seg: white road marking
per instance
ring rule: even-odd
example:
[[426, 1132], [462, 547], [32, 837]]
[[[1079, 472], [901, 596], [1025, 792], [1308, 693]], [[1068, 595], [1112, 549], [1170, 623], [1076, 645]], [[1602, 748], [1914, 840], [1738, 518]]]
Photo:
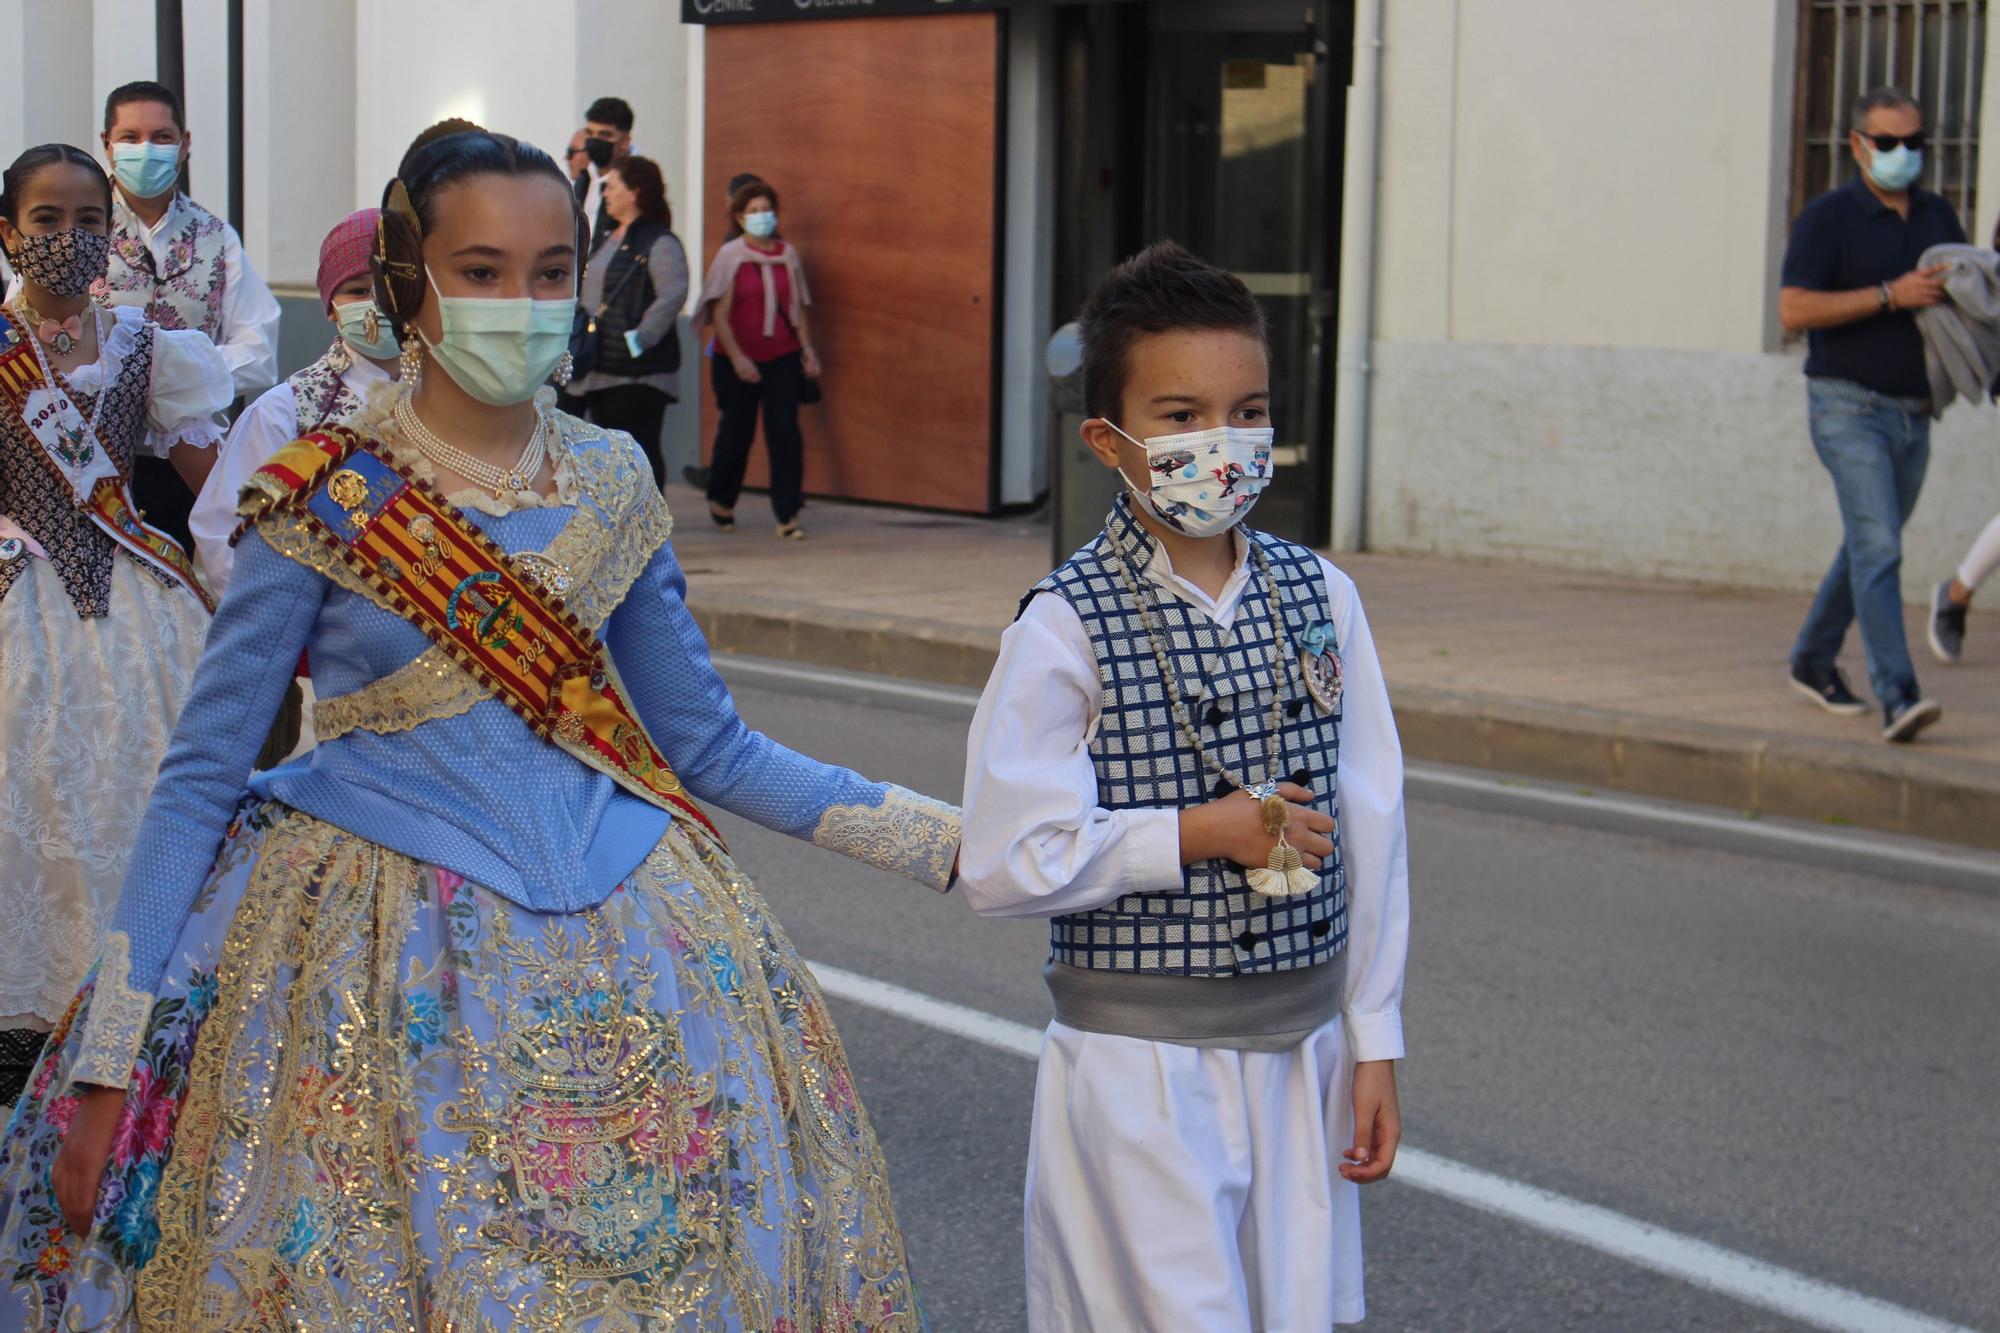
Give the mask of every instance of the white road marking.
[[[1745, 851], [1794, 849], [1856, 858], [1854, 867], [1892, 873], [1896, 868], [1945, 877], [1991, 891], [2000, 887], [2000, 857], [1973, 849], [1935, 850], [1914, 840], [1874, 836], [1859, 830], [1821, 829], [1782, 820], [1750, 820], [1734, 813], [1720, 813], [1604, 793], [1583, 793], [1537, 782], [1413, 761], [1405, 769], [1411, 794], [1421, 798], [1451, 791], [1498, 799], [1518, 807], [1568, 810], [1594, 816], [1627, 831], [1642, 831], [1645, 825], [1698, 832], [1719, 840], [1727, 848]], [[715, 659], [724, 674], [842, 689], [853, 693], [960, 706], [969, 717], [979, 701], [977, 691], [756, 658], [726, 656]]]
[[[1398, 1153], [1393, 1179], [1403, 1185], [1452, 1200], [1755, 1307], [1823, 1329], [1850, 1333], [1974, 1333], [1969, 1329], [1599, 1207], [1404, 1145]], [[825, 963], [808, 962], [825, 993], [1026, 1059], [1038, 1059], [1043, 1034], [1036, 1028]]]

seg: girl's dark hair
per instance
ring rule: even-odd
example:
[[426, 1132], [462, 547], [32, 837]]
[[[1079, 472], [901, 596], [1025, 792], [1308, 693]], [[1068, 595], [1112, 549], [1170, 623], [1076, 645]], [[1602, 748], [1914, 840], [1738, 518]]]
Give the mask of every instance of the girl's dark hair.
[[768, 199], [773, 211], [779, 210], [779, 197], [776, 190], [766, 182], [755, 177], [731, 192], [728, 207], [730, 218], [728, 231], [725, 239], [734, 239], [744, 234], [739, 219], [741, 214], [758, 198]]
[[1155, 243], [1108, 272], [1079, 314], [1086, 410], [1094, 417], [1113, 417], [1121, 411], [1131, 347], [1139, 336], [1182, 330], [1235, 330], [1268, 343], [1265, 312], [1239, 277], [1201, 260], [1171, 240]]
[[[439, 195], [448, 187], [479, 176], [525, 177], [541, 174], [562, 187], [572, 204], [579, 280], [588, 232], [568, 177], [545, 152], [513, 137], [478, 128], [456, 129], [440, 134], [441, 124], [421, 134], [403, 159], [398, 176], [385, 188], [378, 243], [372, 262], [378, 308], [388, 317], [399, 338], [404, 336], [406, 324], [422, 307], [427, 288], [422, 251], [423, 237], [437, 226]], [[405, 201], [415, 216], [414, 223], [403, 207]]]
[[17, 225], [24, 191], [35, 176], [50, 166], [69, 165], [84, 169], [100, 183], [104, 191], [107, 215], [111, 207], [111, 183], [103, 168], [91, 154], [69, 144], [49, 143], [32, 148], [21, 154], [0, 178], [0, 216]]
[[623, 183], [635, 196], [639, 217], [671, 227], [671, 215], [663, 175], [658, 165], [648, 158], [632, 155], [615, 161], [606, 171], [618, 175]]

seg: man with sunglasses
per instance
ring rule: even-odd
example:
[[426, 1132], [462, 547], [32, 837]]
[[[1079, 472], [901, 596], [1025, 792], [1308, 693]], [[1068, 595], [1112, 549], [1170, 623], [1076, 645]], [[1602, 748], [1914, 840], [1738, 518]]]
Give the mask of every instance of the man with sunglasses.
[[1883, 711], [1885, 740], [1910, 742], [1942, 712], [1919, 691], [1904, 628], [1901, 576], [1901, 530], [1917, 502], [1929, 455], [1930, 394], [1922, 339], [1912, 312], [1942, 301], [1944, 265], [1921, 268], [1918, 259], [1932, 245], [1965, 242], [1964, 232], [1950, 203], [1919, 186], [1925, 146], [1921, 113], [1907, 93], [1884, 88], [1863, 96], [1853, 107], [1850, 149], [1860, 170], [1854, 180], [1808, 203], [1794, 226], [1783, 268], [1778, 314], [1786, 331], [1808, 333], [1808, 400], [1811, 441], [1833, 481], [1843, 525], [1843, 543], [1825, 576], [1792, 651], [1791, 683], [1832, 714], [1865, 715], [1868, 706], [1852, 693], [1836, 663], [1849, 625], [1859, 619], [1871, 686]]

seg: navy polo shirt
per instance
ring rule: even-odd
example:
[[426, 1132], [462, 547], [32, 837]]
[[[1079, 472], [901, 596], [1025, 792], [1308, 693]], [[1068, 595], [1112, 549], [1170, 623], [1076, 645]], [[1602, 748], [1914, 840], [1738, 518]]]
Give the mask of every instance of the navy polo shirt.
[[[1934, 245], [1967, 241], [1955, 212], [1944, 198], [1926, 190], [1911, 188], [1908, 221], [1881, 200], [1858, 178], [1809, 202], [1794, 224], [1783, 266], [1782, 285], [1824, 292], [1851, 291], [1894, 280], [1915, 269], [1922, 254]], [[1848, 380], [1888, 396], [1917, 399], [1930, 397], [1923, 343], [1912, 311], [1882, 312], [1844, 326], [1810, 331], [1806, 375]]]

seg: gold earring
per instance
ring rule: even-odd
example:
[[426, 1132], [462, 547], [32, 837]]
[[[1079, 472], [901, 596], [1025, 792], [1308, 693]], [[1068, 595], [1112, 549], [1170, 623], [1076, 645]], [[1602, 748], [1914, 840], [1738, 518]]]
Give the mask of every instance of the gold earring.
[[406, 334], [399, 357], [400, 380], [408, 391], [414, 392], [421, 378], [424, 358], [422, 344], [413, 329]]

